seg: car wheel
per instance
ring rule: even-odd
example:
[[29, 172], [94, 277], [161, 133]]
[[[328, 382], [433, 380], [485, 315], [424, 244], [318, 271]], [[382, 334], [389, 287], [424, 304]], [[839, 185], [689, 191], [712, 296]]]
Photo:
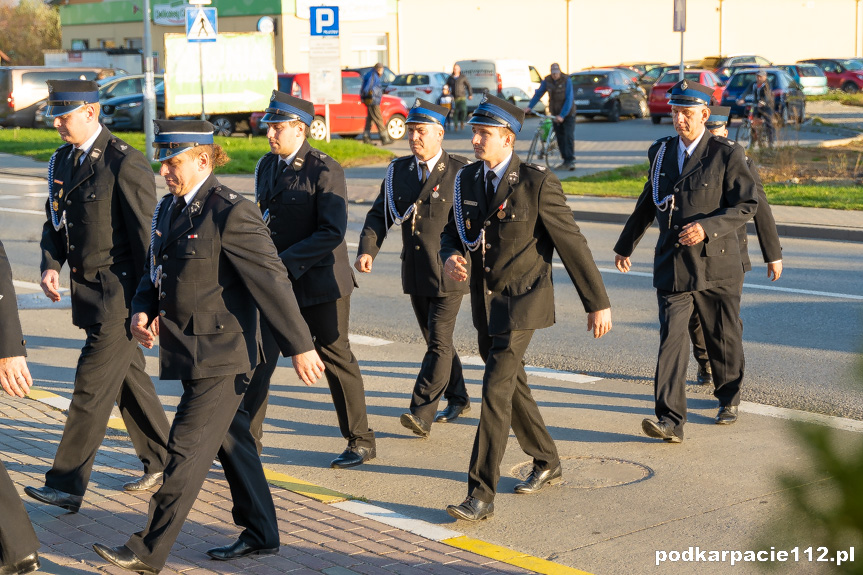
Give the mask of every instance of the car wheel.
[[209, 120], [214, 126], [214, 135], [221, 136], [231, 136], [234, 130], [234, 126], [233, 122], [230, 118], [223, 116], [219, 116]]
[[[640, 100], [639, 103], [640, 118], [646, 118], [650, 117], [650, 113], [648, 105], [645, 100]], [[656, 123], [658, 122], [653, 122]]]
[[310, 137], [314, 140], [321, 141], [326, 139], [327, 132], [327, 128], [325, 118], [321, 116], [315, 116], [310, 126]]
[[610, 110], [607, 115], [607, 120], [610, 122], [617, 122], [620, 120], [621, 108], [619, 101], [615, 100], [611, 105]]
[[662, 120], [662, 116], [660, 115], [651, 115], [651, 120], [654, 125], [658, 125], [660, 124]]
[[406, 130], [405, 119], [401, 114], [396, 114], [391, 117], [386, 126], [387, 133], [392, 140], [400, 140], [405, 136]]
[[595, 118], [595, 114], [586, 114], [582, 115], [587, 119], [590, 120], [594, 120]]
[[850, 82], [846, 82], [842, 87], [842, 90], [847, 93], [853, 94], [858, 92], [859, 91], [859, 87], [853, 82], [848, 81]]

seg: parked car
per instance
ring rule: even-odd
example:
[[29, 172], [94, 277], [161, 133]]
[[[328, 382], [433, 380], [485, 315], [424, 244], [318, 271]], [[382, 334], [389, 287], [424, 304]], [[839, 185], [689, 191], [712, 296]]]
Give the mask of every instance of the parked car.
[[[96, 81], [99, 85], [99, 97], [100, 103], [110, 98], [138, 94], [143, 93], [144, 74], [136, 75], [112, 76]], [[39, 128], [53, 128], [53, 118], [49, 118], [45, 117], [44, 113], [47, 106], [47, 99], [40, 102], [36, 109], [34, 117], [34, 127]], [[163, 79], [162, 75], [156, 74], [154, 77], [154, 84], [158, 85]]]
[[739, 70], [730, 78], [724, 89], [721, 105], [731, 107], [731, 116], [743, 117], [746, 107], [737, 103], [756, 81], [756, 75], [761, 69], [767, 72], [767, 80], [773, 91], [775, 103], [775, 110], [785, 123], [794, 122], [802, 122], [805, 116], [805, 96], [800, 86], [783, 70], [774, 67], [763, 69], [752, 68]]
[[808, 59], [799, 61], [798, 64], [814, 64], [820, 67], [824, 72], [827, 78], [828, 87], [842, 90], [848, 93], [855, 93], [863, 89], [863, 62], [857, 59]]
[[814, 64], [793, 64], [791, 65], [778, 65], [777, 67], [787, 72], [801, 87], [805, 95], [809, 96], [826, 94], [828, 91], [828, 81], [825, 73], [820, 67]]
[[[363, 132], [368, 109], [361, 101], [359, 96], [363, 77], [356, 71], [342, 70], [342, 103], [330, 105], [331, 134], [335, 135], [353, 137]], [[408, 112], [405, 102], [397, 97], [385, 94], [382, 98], [381, 105], [382, 117], [389, 136], [396, 140], [404, 137], [406, 132], [405, 122]], [[296, 97], [309, 99], [309, 73], [291, 75], [291, 87], [283, 86], [285, 75], [279, 75], [280, 90], [290, 93]], [[310, 129], [310, 137], [315, 140], [323, 140], [326, 136], [325, 105], [315, 105], [315, 116]], [[251, 114], [250, 125], [253, 132], [266, 133], [266, 125], [259, 123], [264, 114], [263, 111]]]
[[[659, 124], [663, 117], [670, 117], [671, 108], [668, 99], [668, 90], [679, 81], [679, 70], [673, 70], [665, 73], [651, 88], [648, 101], [651, 119], [654, 124]], [[718, 103], [722, 96], [722, 87], [715, 73], [709, 70], [690, 69], [684, 71], [684, 79], [693, 82], [697, 82], [714, 89], [713, 96]]]
[[650, 70], [657, 67], [665, 66], [667, 64], [660, 62], [627, 62], [617, 65], [619, 66], [623, 66], [634, 69], [641, 75]]
[[[461, 67], [461, 73], [469, 80], [473, 94], [487, 93], [500, 97], [504, 97], [504, 88], [519, 88], [531, 97], [542, 81], [543, 77], [535, 67], [526, 60], [512, 59], [476, 59], [474, 60], [461, 60], [455, 63]], [[474, 110], [481, 102], [482, 97], [474, 97], [467, 102], [468, 111]]]
[[[513, 104], [522, 109], [526, 108], [532, 98], [520, 88], [514, 87], [507, 88], [503, 88], [501, 97], [509, 101]], [[545, 103], [541, 98], [532, 109], [530, 113], [538, 115], [545, 115], [547, 108]]]
[[417, 97], [435, 103], [442, 93], [442, 87], [446, 84], [449, 74], [441, 72], [415, 72], [417, 73], [399, 74], [383, 92], [401, 98], [408, 103], [413, 103]]
[[116, 70], [97, 67], [82, 67], [78, 68], [66, 67], [24, 66], [0, 66], [0, 92], [3, 96], [0, 100], [0, 126], [34, 127], [35, 113], [41, 102], [47, 98], [48, 94], [47, 80], [65, 80], [74, 79], [93, 80], [101, 73], [113, 75]]
[[615, 122], [619, 120], [621, 116], [628, 115], [639, 117], [646, 117], [650, 114], [644, 90], [632, 81], [620, 70], [608, 68], [577, 72], [570, 75], [574, 91], [574, 103], [577, 107], [577, 113], [591, 119], [598, 115], [605, 116], [608, 121]]
[[666, 64], [652, 68], [643, 73], [637, 80], [638, 85], [647, 90], [661, 77], [669, 70], [676, 70], [680, 67]]
[[[144, 100], [143, 93], [139, 92], [126, 95], [121, 95], [104, 100], [100, 100], [101, 107], [100, 116], [100, 121], [113, 131], [144, 131]], [[156, 107], [156, 119], [165, 119], [165, 112], [164, 81], [160, 78], [155, 85]]]

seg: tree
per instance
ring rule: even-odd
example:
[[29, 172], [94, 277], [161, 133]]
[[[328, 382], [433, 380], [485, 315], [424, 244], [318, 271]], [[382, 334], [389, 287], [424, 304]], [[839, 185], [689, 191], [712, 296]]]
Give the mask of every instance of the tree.
[[45, 4], [42, 0], [0, 0], [0, 49], [9, 56], [12, 65], [44, 65], [43, 50], [57, 49], [61, 48], [61, 29], [58, 7]]

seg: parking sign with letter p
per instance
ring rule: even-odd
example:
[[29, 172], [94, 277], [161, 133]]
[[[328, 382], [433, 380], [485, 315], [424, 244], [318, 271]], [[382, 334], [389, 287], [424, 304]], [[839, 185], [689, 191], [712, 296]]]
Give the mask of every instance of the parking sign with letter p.
[[310, 12], [311, 36], [339, 36], [339, 27], [338, 6], [313, 6], [309, 8]]

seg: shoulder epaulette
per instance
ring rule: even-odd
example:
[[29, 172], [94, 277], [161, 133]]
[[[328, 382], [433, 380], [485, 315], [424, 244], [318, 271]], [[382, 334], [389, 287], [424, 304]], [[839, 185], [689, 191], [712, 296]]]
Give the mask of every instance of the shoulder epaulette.
[[453, 160], [464, 165], [467, 165], [471, 163], [471, 162], [467, 157], [455, 154], [450, 154], [449, 156], [451, 160]]
[[674, 136], [665, 136], [654, 141], [651, 145], [651, 147], [653, 146], [661, 143], [670, 141]]
[[541, 172], [545, 172], [548, 168], [544, 165], [543, 165], [532, 163], [523, 162], [522, 165], [526, 166], [533, 169]]
[[120, 152], [125, 155], [130, 148], [129, 144], [128, 144], [116, 137], [113, 137], [109, 140], [109, 144]]
[[406, 161], [413, 159], [415, 156], [411, 154], [412, 155], [407, 155], [399, 157], [396, 158], [391, 161], [391, 163]]
[[222, 185], [219, 185], [214, 188], [214, 192], [218, 195], [226, 200], [232, 204], [235, 204], [241, 200], [241, 195], [227, 187]]
[[732, 148], [738, 144], [734, 141], [726, 137], [714, 136], [713, 140], [716, 140], [720, 143]]

